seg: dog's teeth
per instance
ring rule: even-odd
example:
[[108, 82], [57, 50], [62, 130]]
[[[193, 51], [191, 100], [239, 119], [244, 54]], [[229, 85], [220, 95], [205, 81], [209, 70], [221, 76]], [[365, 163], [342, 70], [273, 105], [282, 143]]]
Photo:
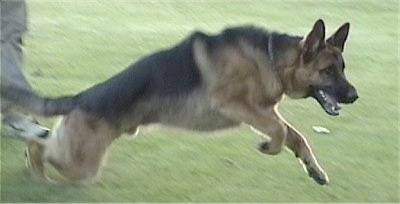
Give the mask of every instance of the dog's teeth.
[[322, 90], [319, 90], [318, 92], [324, 101], [327, 101], [327, 98], [325, 94]]

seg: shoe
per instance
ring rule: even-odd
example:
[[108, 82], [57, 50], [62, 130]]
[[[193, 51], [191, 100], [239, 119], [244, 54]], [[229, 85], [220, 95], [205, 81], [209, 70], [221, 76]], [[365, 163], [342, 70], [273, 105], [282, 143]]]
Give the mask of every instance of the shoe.
[[19, 137], [23, 139], [28, 139], [32, 137], [37, 137], [46, 138], [48, 137], [50, 132], [49, 129], [39, 124], [36, 120], [29, 116], [21, 113], [15, 113], [15, 112], [11, 114], [7, 114], [3, 119], [3, 126], [6, 131], [7, 131], [7, 135]]

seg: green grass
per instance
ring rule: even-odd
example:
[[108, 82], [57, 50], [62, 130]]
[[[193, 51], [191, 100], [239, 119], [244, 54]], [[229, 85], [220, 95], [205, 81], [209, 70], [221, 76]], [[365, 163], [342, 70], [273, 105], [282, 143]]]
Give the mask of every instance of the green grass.
[[[328, 117], [314, 100], [285, 100], [280, 108], [284, 116], [307, 137], [323, 167], [330, 176], [331, 185], [321, 187], [309, 179], [291, 153], [285, 152], [277, 156], [266, 156], [257, 152], [253, 146], [261, 140], [245, 127], [207, 134], [184, 131], [155, 126], [145, 130], [134, 140], [123, 138], [113, 144], [100, 180], [91, 187], [83, 187], [48, 184], [32, 180], [24, 164], [23, 150], [25, 143], [6, 136], [1, 137], [1, 202], [399, 202], [399, 124], [399, 3], [395, 1], [350, 0], [330, 1], [238, 1], [213, 0], [201, 1], [29, 1], [30, 30], [26, 38], [26, 74], [33, 86], [42, 94], [56, 96], [78, 92], [113, 75], [140, 57], [159, 49], [171, 46], [197, 28], [210, 32], [218, 32], [226, 26], [247, 23], [302, 36], [308, 32], [316, 19], [324, 18], [329, 34], [346, 21], [351, 22], [351, 30], [345, 52], [347, 77], [358, 87], [360, 98], [354, 105], [346, 106], [339, 117]], [[323, 125], [333, 132], [329, 135], [318, 135], [311, 130], [312, 125]], [[54, 119], [41, 119], [49, 127]]]

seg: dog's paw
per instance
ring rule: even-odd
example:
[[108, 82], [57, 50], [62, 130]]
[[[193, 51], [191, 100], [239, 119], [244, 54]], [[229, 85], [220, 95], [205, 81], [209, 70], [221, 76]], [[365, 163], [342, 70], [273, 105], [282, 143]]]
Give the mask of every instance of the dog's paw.
[[307, 169], [309, 176], [316, 182], [321, 185], [325, 185], [329, 183], [329, 179], [325, 172], [324, 172], [321, 170], [313, 168], [308, 168], [310, 169]]
[[258, 150], [263, 153], [265, 154], [274, 155], [279, 154], [281, 152], [282, 148], [281, 146], [274, 146], [270, 143], [272, 142], [263, 142], [258, 145]]
[[299, 160], [302, 165], [304, 169], [312, 179], [316, 182], [321, 185], [325, 185], [329, 183], [329, 179], [327, 175], [319, 166], [319, 165], [314, 166], [309, 163], [311, 162], [306, 162], [300, 159]]

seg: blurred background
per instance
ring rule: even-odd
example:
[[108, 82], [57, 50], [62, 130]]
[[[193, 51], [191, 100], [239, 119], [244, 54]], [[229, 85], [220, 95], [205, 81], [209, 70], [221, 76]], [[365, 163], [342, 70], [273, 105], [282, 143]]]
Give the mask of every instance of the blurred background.
[[[146, 127], [135, 140], [122, 138], [112, 145], [107, 162], [97, 183], [90, 187], [50, 184], [33, 180], [25, 167], [23, 152], [25, 143], [2, 134], [1, 141], [1, 202], [400, 202], [399, 175], [399, 114], [399, 1], [393, 0], [342, 0], [336, 1], [310, 0], [292, 1], [196, 0], [140, 1], [132, 0], [94, 1], [62, 0], [50, 1], [28, 0], [29, 31], [25, 39], [25, 72], [30, 82], [39, 93], [51, 96], [76, 93], [112, 76], [140, 58], [155, 51], [173, 46], [196, 29], [215, 34], [228, 26], [250, 24], [294, 35], [305, 35], [319, 17], [325, 21], [328, 36], [346, 21], [352, 23], [344, 54], [347, 78], [357, 87], [360, 98], [355, 104], [344, 107], [339, 117], [328, 117], [314, 100], [285, 100], [280, 109], [285, 118], [306, 136], [320, 163], [330, 177], [331, 183], [327, 186], [319, 186], [307, 176], [293, 155], [287, 151], [275, 156], [261, 155], [254, 147], [262, 139], [244, 126], [237, 128], [208, 134], [178, 130], [159, 126]], [[311, 127], [316, 125], [327, 127], [332, 133], [323, 135], [313, 132]], [[50, 127], [56, 120], [42, 118], [41, 122]]]

